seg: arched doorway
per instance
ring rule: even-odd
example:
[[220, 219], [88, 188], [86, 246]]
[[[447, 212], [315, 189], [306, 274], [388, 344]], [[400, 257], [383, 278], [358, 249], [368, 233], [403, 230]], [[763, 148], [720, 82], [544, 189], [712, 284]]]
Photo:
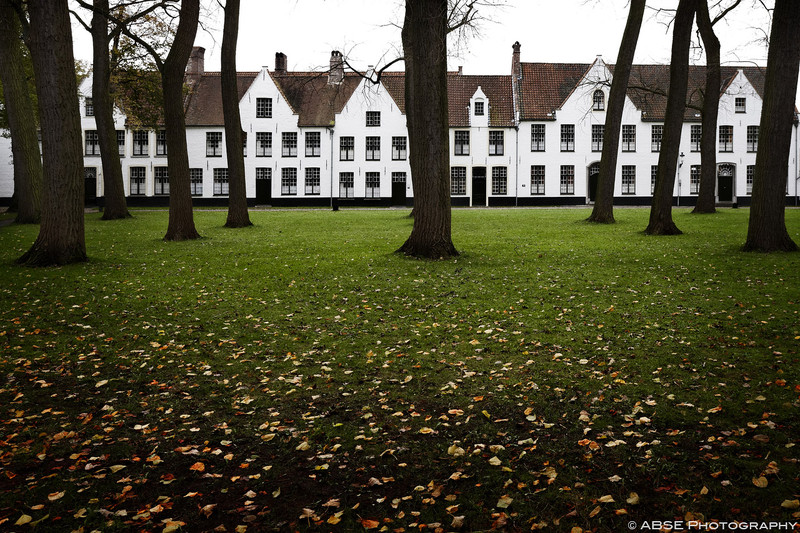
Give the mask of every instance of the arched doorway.
[[719, 202], [733, 202], [735, 170], [735, 165], [731, 164], [720, 164], [718, 167], [718, 172], [717, 195]]
[[596, 198], [600, 168], [600, 162], [595, 162], [588, 166], [587, 170], [588, 178], [588, 199], [590, 203], [594, 202]]

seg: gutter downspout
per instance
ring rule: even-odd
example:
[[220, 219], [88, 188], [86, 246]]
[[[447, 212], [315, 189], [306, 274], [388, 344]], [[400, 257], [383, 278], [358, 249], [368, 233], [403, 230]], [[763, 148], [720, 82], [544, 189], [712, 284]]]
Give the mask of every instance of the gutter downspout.
[[518, 201], [520, 192], [519, 187], [519, 162], [520, 158], [519, 153], [519, 129], [518, 124], [515, 128], [516, 145], [515, 152], [515, 207], [519, 207]]
[[332, 211], [334, 208], [333, 189], [334, 169], [333, 160], [334, 154], [334, 129], [328, 126], [328, 130], [330, 139], [330, 190], [329, 194], [330, 196], [330, 204]]
[[795, 131], [795, 176], [796, 174], [795, 183], [795, 206], [800, 205], [800, 191], [798, 191], [798, 185], [800, 182], [800, 162], [798, 159], [798, 132], [798, 125], [800, 125], [800, 117], [796, 114], [794, 123]]

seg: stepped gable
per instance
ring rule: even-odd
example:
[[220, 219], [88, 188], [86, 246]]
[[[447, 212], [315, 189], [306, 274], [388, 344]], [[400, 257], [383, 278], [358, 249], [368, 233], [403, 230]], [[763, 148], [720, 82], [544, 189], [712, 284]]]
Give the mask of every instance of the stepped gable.
[[335, 119], [335, 114], [340, 113], [360, 83], [361, 77], [353, 73], [346, 73], [341, 83], [329, 83], [328, 72], [271, 72], [270, 75], [292, 109], [298, 116], [298, 127], [328, 127], [334, 125]]
[[[221, 74], [217, 72], [207, 72], [202, 74], [187, 76], [187, 84], [189, 88], [186, 105], [186, 126], [224, 126], [224, 118], [222, 106], [221, 85]], [[258, 72], [237, 72], [238, 96], [240, 100], [256, 78]]]
[[592, 64], [544, 63], [521, 63], [522, 76], [520, 83], [519, 105], [520, 109], [520, 120], [556, 120], [553, 112], [561, 108], [565, 102], [577, 87], [590, 68]]
[[[489, 127], [514, 127], [513, 89], [511, 76], [501, 75], [464, 75], [457, 72], [448, 72], [447, 78], [448, 84], [448, 100], [449, 126], [454, 127], [469, 127], [470, 123], [469, 112], [469, 101], [480, 86], [489, 101]], [[401, 112], [405, 115], [405, 74], [401, 72], [384, 72], [381, 77], [381, 82], [392, 97]]]

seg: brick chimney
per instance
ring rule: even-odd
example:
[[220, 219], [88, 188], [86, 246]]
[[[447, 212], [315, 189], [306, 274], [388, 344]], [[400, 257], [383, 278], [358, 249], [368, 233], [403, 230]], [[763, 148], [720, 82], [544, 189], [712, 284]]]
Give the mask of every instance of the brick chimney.
[[281, 52], [277, 52], [275, 56], [275, 74], [287, 74], [287, 56]]
[[343, 81], [344, 75], [344, 60], [341, 52], [335, 50], [331, 52], [330, 65], [328, 80], [328, 84], [331, 85], [339, 84]]
[[202, 47], [193, 47], [187, 64], [186, 73], [189, 75], [204, 75], [204, 57], [205, 49]]
[[520, 56], [521, 44], [517, 41], [512, 46], [513, 50], [512, 59], [512, 76], [516, 79], [521, 79], [521, 69]]

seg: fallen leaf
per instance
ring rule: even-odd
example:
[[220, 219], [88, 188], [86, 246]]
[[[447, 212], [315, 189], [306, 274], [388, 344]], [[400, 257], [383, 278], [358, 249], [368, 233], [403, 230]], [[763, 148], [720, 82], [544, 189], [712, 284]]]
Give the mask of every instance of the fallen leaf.
[[752, 481], [755, 486], [759, 488], [766, 488], [768, 485], [768, 481], [766, 477], [762, 476], [761, 476], [757, 478], [753, 478]]
[[16, 521], [15, 525], [24, 525], [32, 521], [32, 517], [30, 515], [24, 514]]
[[800, 507], [800, 500], [794, 499], [796, 500], [786, 500], [781, 503], [781, 507], [788, 509], [796, 509]]
[[362, 525], [365, 529], [373, 529], [377, 528], [380, 524], [381, 523], [376, 520], [362, 519], [360, 521]]
[[213, 511], [217, 505], [218, 504], [209, 504], [204, 506], [200, 509], [200, 513], [206, 517], [207, 519], [213, 512]]
[[205, 465], [201, 462], [195, 462], [190, 468], [190, 470], [201, 472], [205, 471]]
[[61, 491], [63, 492], [58, 492], [52, 493], [48, 495], [48, 500], [51, 501], [55, 501], [61, 498], [65, 495], [65, 492]]
[[513, 499], [506, 495], [503, 495], [498, 501], [496, 505], [496, 507], [505, 509], [509, 507], [513, 501]]
[[598, 499], [598, 502], [603, 503], [613, 503], [615, 502], [614, 498], [610, 495], [604, 495]]

